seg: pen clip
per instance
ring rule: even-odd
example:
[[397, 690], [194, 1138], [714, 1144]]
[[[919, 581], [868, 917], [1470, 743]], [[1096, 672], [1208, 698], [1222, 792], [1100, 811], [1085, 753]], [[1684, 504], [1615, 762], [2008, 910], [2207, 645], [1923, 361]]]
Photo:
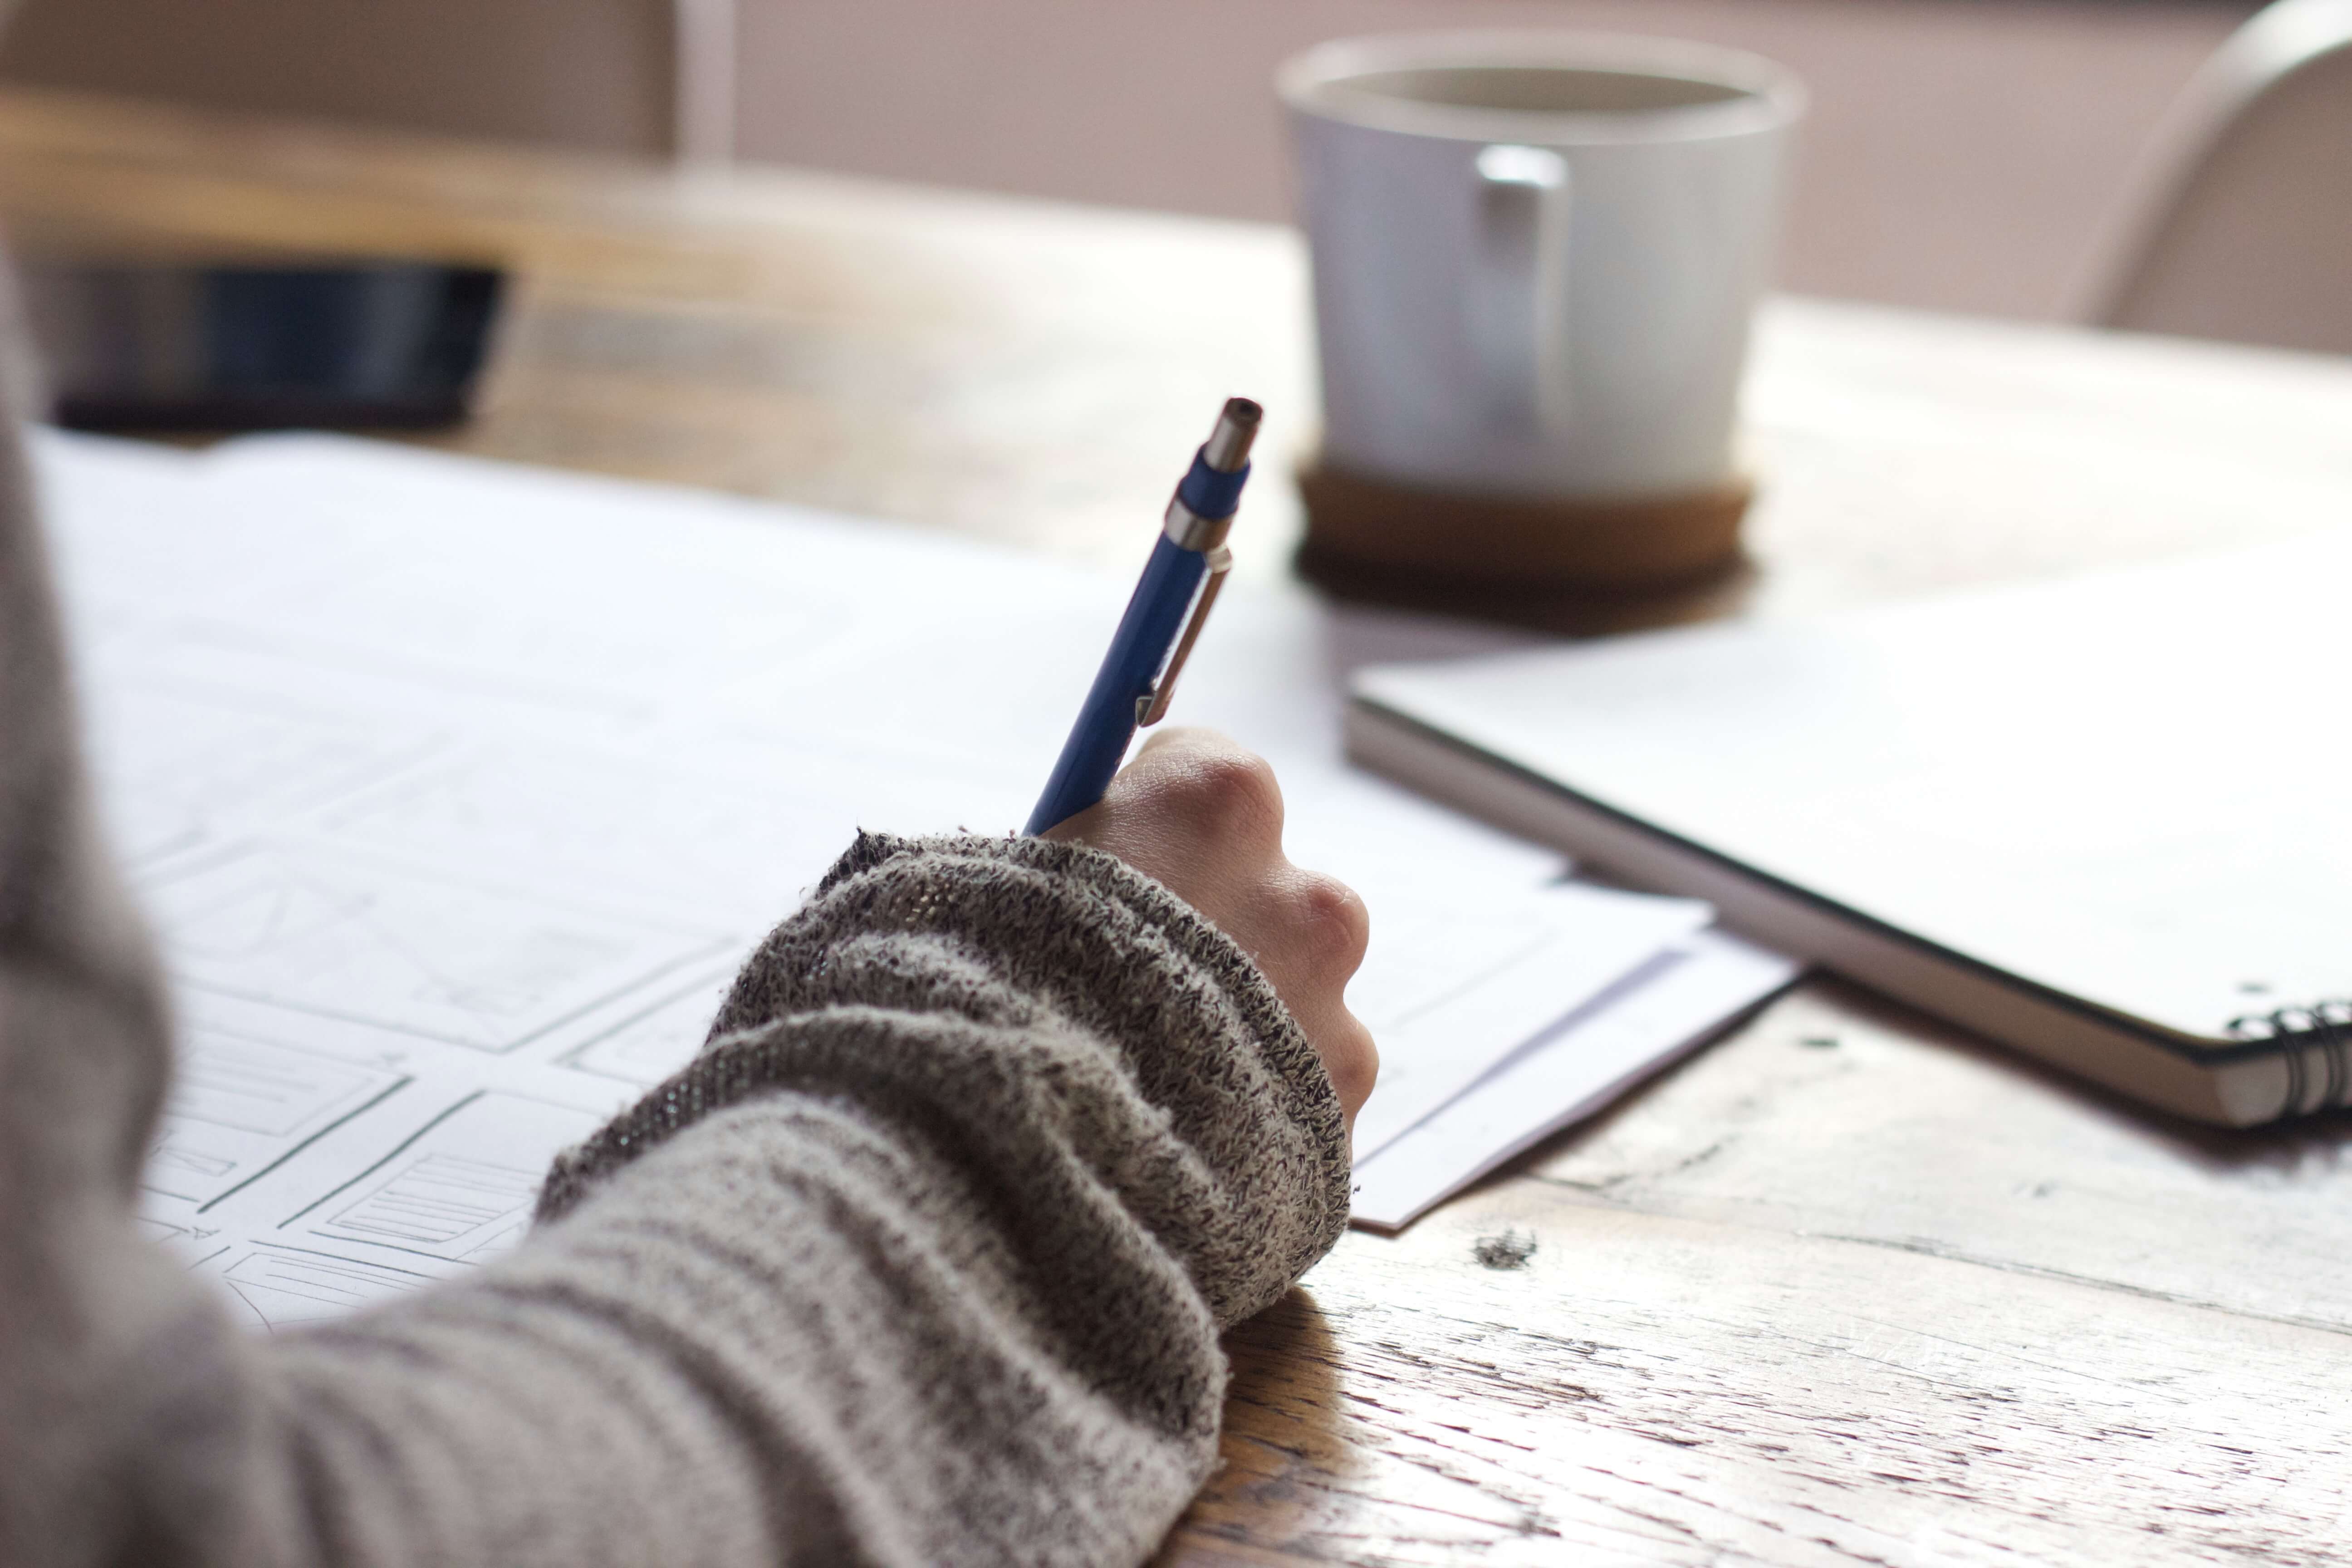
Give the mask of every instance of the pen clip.
[[1232, 563], [1231, 552], [1222, 544], [1206, 552], [1207, 573], [1190, 619], [1166, 667], [1149, 692], [1136, 700], [1137, 726], [1146, 728], [1160, 721], [1167, 711], [1177, 679], [1199, 636]]

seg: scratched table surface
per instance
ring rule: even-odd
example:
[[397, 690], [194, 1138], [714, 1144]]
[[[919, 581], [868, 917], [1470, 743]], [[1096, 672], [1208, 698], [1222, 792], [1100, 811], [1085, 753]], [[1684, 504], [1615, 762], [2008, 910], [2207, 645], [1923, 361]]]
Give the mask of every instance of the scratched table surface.
[[[1810, 982], [1605, 1117], [1549, 1143], [1395, 1240], [1352, 1235], [1276, 1309], [1235, 1332], [1223, 1467], [1164, 1547], [1161, 1563], [2317, 1563], [2352, 1559], [2352, 1119], [2226, 1134], [2147, 1115], [1843, 983]], [[706, 485], [877, 515], [1126, 567], [1181, 451], [1228, 391], [1264, 397], [1277, 459], [1312, 440], [1312, 387], [1302, 254], [1287, 231], [910, 189], [781, 171], [688, 173], [401, 137], [203, 118], [101, 100], [0, 96], [0, 206], [24, 247], [444, 255], [500, 261], [521, 285], [482, 418], [442, 444], [488, 455]], [[1752, 521], [1753, 568], [1702, 592], [1644, 605], [1561, 609], [1563, 627], [1796, 613], [2211, 547], [2352, 520], [2352, 363], [1786, 300], [1762, 321], [1747, 417], [1765, 497]], [[1285, 486], [1256, 489], [1240, 569], [1280, 583], [1300, 524]]]

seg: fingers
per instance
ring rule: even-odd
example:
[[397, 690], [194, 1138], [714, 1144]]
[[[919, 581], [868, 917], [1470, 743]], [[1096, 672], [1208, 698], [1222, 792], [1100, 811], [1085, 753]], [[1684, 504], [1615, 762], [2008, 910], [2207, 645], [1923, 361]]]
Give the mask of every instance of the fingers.
[[1366, 1026], [1342, 1007], [1334, 1016], [1318, 1019], [1311, 1029], [1303, 1019], [1300, 1023], [1329, 1076], [1350, 1134], [1355, 1119], [1375, 1087], [1381, 1059], [1375, 1041]]
[[1363, 960], [1370, 936], [1370, 918], [1362, 900], [1337, 879], [1295, 868], [1283, 854], [1284, 798], [1268, 763], [1221, 734], [1202, 729], [1174, 729], [1153, 735], [1117, 777], [1101, 803], [1048, 831], [1046, 838], [1087, 844], [1118, 856], [1182, 897], [1250, 953], [1323, 1059], [1349, 1122], [1371, 1090], [1379, 1057], [1369, 1032], [1344, 1006], [1344, 988]]
[[1287, 1004], [1327, 1068], [1349, 1125], [1374, 1087], [1380, 1058], [1371, 1035], [1345, 1005], [1344, 989], [1361, 964], [1370, 939], [1370, 914], [1361, 898], [1335, 878], [1291, 868], [1270, 939], [1255, 952], [1258, 963]]
[[1363, 900], [1352, 889], [1328, 875], [1291, 868], [1289, 924], [1307, 951], [1307, 960], [1318, 980], [1343, 984], [1357, 972], [1368, 949], [1370, 931], [1370, 913]]
[[1271, 765], [1223, 735], [1204, 729], [1176, 729], [1153, 735], [1114, 779], [1103, 801], [1047, 831], [1043, 837], [1098, 847], [1141, 865], [1123, 846], [1145, 850], [1148, 858], [1205, 860], [1204, 851], [1214, 849], [1223, 860], [1278, 852], [1284, 805]]
[[1164, 731], [1150, 738], [1114, 782], [1113, 791], [1123, 792], [1139, 805], [1167, 813], [1176, 824], [1198, 837], [1241, 852], [1278, 851], [1285, 811], [1281, 792], [1270, 763], [1216, 731], [1191, 727]]
[[1254, 924], [1246, 933], [1235, 932], [1303, 1024], [1345, 1011], [1340, 1003], [1346, 985], [1360, 966], [1369, 943], [1370, 920], [1364, 903], [1349, 887], [1328, 876], [1298, 869], [1283, 860], [1261, 895]]

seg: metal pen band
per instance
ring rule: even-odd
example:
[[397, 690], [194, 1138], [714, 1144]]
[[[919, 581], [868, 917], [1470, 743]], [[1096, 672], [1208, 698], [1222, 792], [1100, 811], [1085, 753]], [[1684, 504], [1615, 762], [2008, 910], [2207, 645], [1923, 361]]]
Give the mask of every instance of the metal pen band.
[[1163, 520], [1163, 532], [1170, 542], [1181, 548], [1197, 552], [1205, 552], [1223, 545], [1234, 521], [1233, 515], [1214, 519], [1201, 517], [1186, 505], [1180, 496], [1171, 499]]
[[1163, 532], [1169, 542], [1181, 549], [1202, 554], [1222, 545], [1238, 507], [1242, 488], [1250, 473], [1250, 455], [1264, 415], [1260, 405], [1247, 398], [1231, 398], [1226, 401], [1207, 440], [1197, 449], [1192, 467], [1176, 489], [1163, 520]]

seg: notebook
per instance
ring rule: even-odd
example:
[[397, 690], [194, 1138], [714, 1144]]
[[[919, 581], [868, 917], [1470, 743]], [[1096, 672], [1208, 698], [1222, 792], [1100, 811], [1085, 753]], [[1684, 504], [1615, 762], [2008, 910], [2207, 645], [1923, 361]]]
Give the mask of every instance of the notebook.
[[1709, 900], [1728, 929], [1827, 967], [2153, 1105], [2204, 1121], [2242, 1126], [2348, 1103], [2352, 1088], [2352, 731], [2346, 723], [2352, 635], [2343, 606], [2352, 577], [2352, 531], [2334, 531], [2278, 544], [1807, 621], [1695, 629], [1452, 663], [1370, 667], [1356, 676], [1348, 719], [1348, 754], [1372, 769], [1555, 847], [1626, 885]]

